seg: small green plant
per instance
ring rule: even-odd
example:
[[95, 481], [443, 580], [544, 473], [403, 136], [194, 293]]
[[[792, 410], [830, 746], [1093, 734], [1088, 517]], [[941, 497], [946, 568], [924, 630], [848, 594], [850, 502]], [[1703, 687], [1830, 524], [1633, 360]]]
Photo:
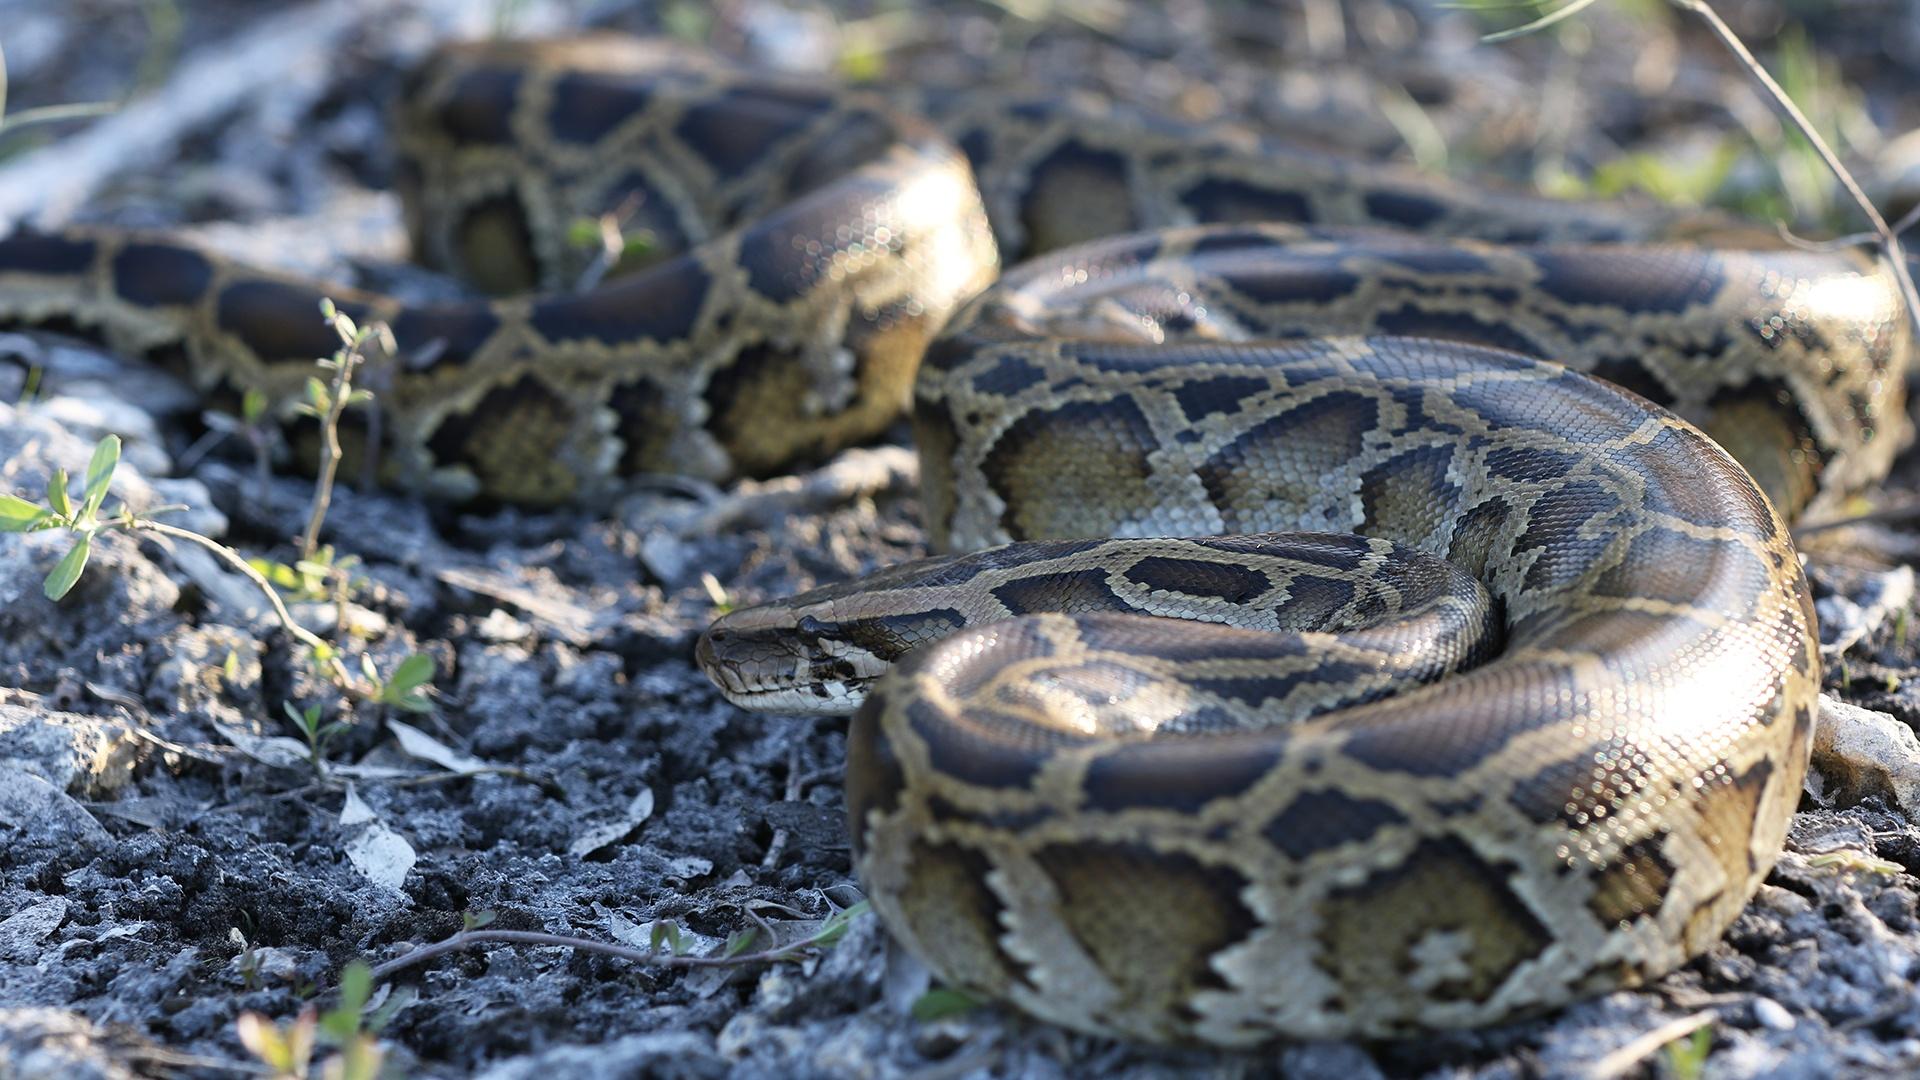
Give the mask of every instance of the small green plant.
[[372, 402], [373, 394], [352, 386], [352, 374], [365, 360], [365, 347], [371, 342], [378, 342], [389, 357], [398, 351], [390, 330], [383, 322], [360, 328], [346, 313], [339, 311], [331, 299], [322, 299], [320, 306], [322, 317], [338, 336], [342, 346], [330, 357], [318, 361], [319, 367], [333, 375], [330, 383], [315, 376], [306, 381], [306, 399], [297, 410], [318, 419], [322, 437], [319, 473], [306, 524], [298, 545], [301, 559], [312, 560], [319, 549], [319, 534], [330, 504], [341, 455], [338, 426], [347, 407]]
[[[368, 343], [377, 340], [392, 350], [391, 336], [384, 326], [358, 327], [329, 301], [322, 301], [321, 315], [340, 337], [342, 348], [319, 365], [333, 376], [329, 383], [314, 377], [307, 385], [307, 405], [320, 421], [323, 434], [321, 471], [300, 543], [300, 557], [289, 566], [250, 559], [204, 535], [157, 520], [156, 516], [185, 507], [162, 507], [138, 513], [122, 503], [111, 512], [104, 508], [122, 452], [119, 437], [108, 435], [95, 445], [77, 501], [70, 491], [71, 479], [64, 469], [53, 469], [43, 505], [14, 494], [0, 494], [0, 532], [68, 531], [75, 539], [42, 584], [45, 596], [58, 602], [74, 588], [89, 562], [98, 535], [111, 531], [154, 533], [205, 548], [260, 589], [283, 629], [301, 644], [314, 673], [341, 693], [345, 716], [351, 717], [353, 704], [361, 703], [413, 713], [431, 712], [430, 695], [436, 666], [430, 657], [417, 653], [405, 657], [389, 675], [383, 675], [369, 655], [361, 654], [355, 671], [338, 647], [296, 621], [281, 594], [283, 589], [296, 600], [331, 601], [335, 606], [335, 629], [345, 627], [348, 600], [361, 581], [351, 573], [358, 559], [340, 556], [318, 543], [339, 461], [338, 423], [346, 407], [370, 400], [370, 393], [352, 387], [352, 375]], [[349, 721], [325, 721], [325, 705], [284, 703], [285, 711], [308, 743], [313, 768], [323, 775], [325, 746]]]
[[292, 1022], [278, 1026], [259, 1013], [244, 1012], [235, 1023], [240, 1042], [270, 1070], [274, 1080], [308, 1080], [313, 1075], [312, 1060], [316, 1046], [324, 1044], [338, 1049], [338, 1054], [323, 1065], [319, 1074], [327, 1080], [376, 1080], [385, 1055], [376, 1036], [405, 1000], [397, 994], [379, 1009], [368, 1012], [373, 984], [371, 971], [363, 961], [353, 961], [342, 972], [339, 1003], [322, 1013], [310, 1005]]
[[570, 246], [594, 252], [594, 257], [575, 284], [575, 291], [589, 291], [610, 275], [624, 267], [631, 269], [656, 248], [657, 240], [653, 233], [647, 230], [627, 231], [626, 223], [638, 207], [637, 200], [629, 199], [619, 207], [596, 218], [582, 217], [570, 223], [567, 235]]
[[1673, 1080], [1695, 1080], [1702, 1075], [1713, 1045], [1713, 1033], [1710, 1025], [1703, 1025], [1687, 1035], [1666, 1044], [1662, 1049], [1665, 1074]]
[[201, 415], [208, 432], [181, 454], [178, 463], [183, 470], [225, 439], [238, 438], [248, 444], [253, 456], [256, 501], [264, 505], [270, 500], [271, 469], [274, 458], [285, 451], [285, 442], [278, 425], [269, 410], [270, 400], [259, 388], [250, 388], [243, 393], [238, 416], [210, 409]]
[[700, 582], [712, 605], [716, 617], [728, 614], [734, 610], [736, 605], [727, 590], [711, 572], [703, 571], [700, 576]]
[[243, 932], [237, 927], [230, 927], [228, 937], [229, 941], [233, 943], [241, 950], [236, 960], [236, 968], [241, 977], [243, 987], [249, 991], [258, 990], [262, 984], [259, 957], [258, 952]]
[[80, 501], [77, 505], [70, 496], [70, 476], [63, 467], [54, 469], [50, 478], [44, 507], [14, 495], [0, 495], [0, 532], [24, 532], [63, 528], [73, 532], [75, 541], [43, 582], [43, 592], [51, 601], [64, 597], [76, 583], [88, 563], [96, 535], [111, 528], [140, 528], [145, 520], [137, 517], [123, 506], [117, 515], [100, 516], [122, 451], [119, 437], [110, 435], [97, 442], [90, 460]]
[[930, 1022], [964, 1014], [977, 1008], [979, 1001], [963, 991], [947, 987], [935, 987], [920, 995], [910, 1006], [911, 1015], [918, 1021]]
[[327, 721], [323, 719], [321, 706], [313, 703], [301, 709], [291, 702], [283, 702], [283, 708], [298, 730], [307, 741], [309, 749], [309, 760], [317, 774], [324, 775], [325, 750], [332, 738], [349, 726], [341, 721]]

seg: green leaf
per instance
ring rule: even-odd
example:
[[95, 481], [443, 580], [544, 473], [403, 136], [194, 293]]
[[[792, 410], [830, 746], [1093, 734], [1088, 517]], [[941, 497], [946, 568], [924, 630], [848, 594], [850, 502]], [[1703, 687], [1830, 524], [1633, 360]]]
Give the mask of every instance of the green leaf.
[[330, 406], [331, 400], [326, 385], [317, 377], [309, 376], [306, 382], [305, 390], [308, 406], [317, 412], [326, 412]]
[[0, 494], [0, 532], [24, 532], [33, 530], [51, 516], [44, 508], [27, 500], [14, 495]]
[[423, 653], [413, 653], [404, 659], [394, 671], [387, 684], [390, 689], [397, 693], [402, 694], [428, 684], [435, 676], [435, 663], [431, 657]]
[[248, 564], [265, 578], [273, 585], [286, 590], [297, 590], [301, 585], [301, 580], [293, 569], [283, 564], [256, 557], [247, 560]]
[[48, 491], [48, 501], [55, 514], [62, 519], [70, 519], [74, 515], [68, 491], [70, 477], [64, 468], [56, 468], [50, 477]]
[[597, 248], [601, 246], [601, 229], [597, 219], [589, 217], [579, 217], [569, 223], [567, 230], [567, 241], [570, 246], [578, 248]]
[[290, 701], [283, 701], [283, 707], [298, 729], [311, 737], [320, 727], [320, 709], [319, 705], [310, 705], [303, 710]]
[[730, 934], [725, 944], [722, 955], [730, 958], [745, 952], [757, 939], [760, 932], [757, 927], [747, 927]]
[[73, 547], [62, 558], [44, 582], [43, 590], [48, 599], [57, 601], [63, 598], [77, 582], [89, 559], [92, 537], [90, 533], [80, 533]]
[[910, 1007], [911, 1014], [916, 1021], [930, 1022], [966, 1013], [978, 1007], [979, 1001], [962, 991], [945, 987], [937, 987], [927, 991], [914, 1001]]
[[416, 693], [394, 697], [384, 698], [384, 703], [407, 712], [415, 714], [426, 714], [434, 711], [434, 707], [431, 701], [421, 694]]
[[324, 319], [331, 321], [335, 316], [337, 312], [336, 306], [330, 297], [322, 297], [319, 303], [319, 309]]
[[331, 320], [335, 330], [343, 342], [355, 342], [360, 332], [358, 327], [352, 319], [344, 312], [337, 311]]
[[341, 1009], [350, 1012], [356, 1019], [371, 997], [372, 985], [371, 968], [362, 960], [356, 959], [347, 965], [341, 975]]
[[863, 900], [834, 914], [827, 919], [821, 930], [815, 937], [816, 944], [823, 946], [834, 944], [844, 937], [854, 919], [867, 913], [870, 908], [870, 902]]
[[241, 405], [242, 418], [250, 425], [257, 424], [265, 415], [269, 402], [267, 395], [258, 389], [249, 389], [244, 393]]
[[656, 921], [650, 931], [650, 948], [657, 952], [664, 941], [672, 954], [678, 955], [682, 954], [683, 941], [681, 931], [677, 924], [669, 921]]
[[493, 910], [482, 910], [480, 911], [463, 913], [463, 930], [473, 930], [482, 928], [493, 922], [497, 917], [497, 912]]
[[117, 435], [108, 434], [97, 442], [87, 469], [83, 503], [83, 516], [90, 517], [96, 513], [106, 497], [121, 454], [121, 441]]

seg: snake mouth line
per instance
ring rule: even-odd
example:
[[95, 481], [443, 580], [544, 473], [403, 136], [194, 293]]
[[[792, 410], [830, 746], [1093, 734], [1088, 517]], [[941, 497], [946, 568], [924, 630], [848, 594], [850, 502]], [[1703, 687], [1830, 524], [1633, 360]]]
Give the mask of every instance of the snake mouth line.
[[732, 704], [751, 711], [808, 715], [832, 715], [849, 714], [863, 702], [873, 680], [845, 680], [803, 685], [749, 688], [744, 685], [737, 675], [724, 669], [710, 669], [707, 674]]

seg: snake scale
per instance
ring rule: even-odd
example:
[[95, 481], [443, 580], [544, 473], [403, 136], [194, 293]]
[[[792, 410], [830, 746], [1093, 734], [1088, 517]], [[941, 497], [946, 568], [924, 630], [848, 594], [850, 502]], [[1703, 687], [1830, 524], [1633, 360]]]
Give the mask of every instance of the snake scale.
[[[417, 252], [502, 298], [419, 306], [248, 269], [163, 238], [101, 230], [23, 231], [0, 243], [0, 322], [73, 326], [173, 362], [211, 395], [258, 389], [289, 405], [330, 340], [313, 306], [323, 293], [392, 324], [399, 350], [375, 364], [387, 478], [440, 496], [534, 502], [597, 498], [632, 473], [766, 474], [876, 435], [911, 405], [930, 542], [954, 553], [723, 617], [699, 643], [699, 662], [733, 701], [782, 712], [853, 712], [846, 785], [857, 870], [890, 932], [950, 983], [1082, 1031], [1233, 1046], [1282, 1037], [1381, 1036], [1498, 1021], [1662, 975], [1715, 941], [1777, 858], [1807, 763], [1820, 670], [1808, 593], [1784, 518], [1877, 481], [1901, 441], [1909, 339], [1889, 277], [1863, 254], [1714, 246], [1718, 225], [1642, 208], [1564, 204], [1452, 185], [1082, 103], [1009, 98], [924, 121], [881, 99], [737, 71], [624, 40], [451, 47], [425, 65], [399, 110], [400, 186]], [[570, 221], [616, 209], [652, 243], [595, 289], [567, 291], [593, 256], [567, 243]]]

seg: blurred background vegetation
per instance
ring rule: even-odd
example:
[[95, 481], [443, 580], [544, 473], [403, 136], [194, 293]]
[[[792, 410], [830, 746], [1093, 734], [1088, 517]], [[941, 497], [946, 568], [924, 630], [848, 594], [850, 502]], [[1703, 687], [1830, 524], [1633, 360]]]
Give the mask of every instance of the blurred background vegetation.
[[[902, 82], [965, 89], [983, 85], [1100, 92], [1190, 119], [1240, 125], [1375, 158], [1407, 160], [1464, 178], [1495, 175], [1568, 197], [1609, 197], [1633, 191], [1674, 203], [1718, 205], [1808, 231], [1857, 229], [1845, 199], [1804, 140], [1784, 127], [1710, 35], [1663, 0], [1600, 0], [1540, 33], [1489, 45], [1482, 37], [1556, 11], [1562, 0], [853, 0], [397, 0], [306, 0], [357, 4], [366, 10], [366, 31], [351, 55], [337, 59], [351, 78], [319, 108], [336, 112], [393, 93], [406, 59], [448, 32], [514, 34], [605, 27], [675, 38], [758, 64], [887, 86]], [[1715, 6], [1766, 63], [1892, 216], [1920, 196], [1920, 140], [1904, 136], [1920, 122], [1920, 4], [1907, 0], [1721, 0]], [[241, 0], [0, 0], [0, 45], [8, 60], [8, 109], [129, 100], [164, 84], [182, 61], [284, 6]], [[26, 153], [83, 120], [0, 133], [0, 159]], [[383, 156], [336, 133], [340, 163], [377, 184]]]

